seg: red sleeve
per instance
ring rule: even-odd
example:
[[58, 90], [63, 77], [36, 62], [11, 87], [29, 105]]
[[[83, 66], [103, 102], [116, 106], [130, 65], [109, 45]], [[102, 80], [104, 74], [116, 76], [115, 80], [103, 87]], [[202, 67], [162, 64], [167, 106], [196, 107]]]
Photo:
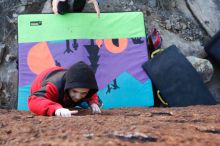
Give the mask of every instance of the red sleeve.
[[58, 98], [58, 90], [55, 85], [51, 84], [53, 83], [48, 82], [45, 86], [41, 88], [37, 91], [32, 94], [28, 99], [28, 106], [30, 110], [34, 113], [38, 115], [47, 116], [53, 116], [55, 112], [56, 109], [62, 108], [62, 104], [61, 106], [58, 102], [57, 104]]
[[98, 96], [99, 95], [95, 94], [93, 96], [89, 98], [87, 102], [89, 103], [89, 105], [93, 104], [94, 103], [98, 105], [99, 103]]

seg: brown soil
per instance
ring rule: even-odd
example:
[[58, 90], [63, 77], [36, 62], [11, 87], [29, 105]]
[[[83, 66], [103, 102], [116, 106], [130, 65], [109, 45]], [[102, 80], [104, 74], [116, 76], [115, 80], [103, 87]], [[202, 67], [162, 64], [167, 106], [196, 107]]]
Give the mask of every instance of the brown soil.
[[110, 145], [114, 146], [117, 145], [128, 146], [135, 145], [166, 146], [164, 145], [175, 146], [179, 145], [186, 146], [220, 146], [220, 105], [214, 106], [198, 106], [183, 108], [142, 108], [114, 109], [105, 111], [100, 115], [91, 115], [89, 111], [82, 111], [76, 116], [69, 118], [50, 117], [36, 116], [28, 112], [13, 110], [0, 110], [0, 145], [19, 145], [23, 146], [27, 145], [36, 146], [53, 146], [92, 145]]

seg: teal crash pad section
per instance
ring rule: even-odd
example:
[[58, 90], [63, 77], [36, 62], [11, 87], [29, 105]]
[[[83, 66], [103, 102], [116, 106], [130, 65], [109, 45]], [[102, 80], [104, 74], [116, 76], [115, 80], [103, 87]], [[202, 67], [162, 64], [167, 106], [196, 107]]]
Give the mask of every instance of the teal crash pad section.
[[25, 85], [27, 86], [19, 87], [18, 92], [19, 90], [18, 94], [19, 100], [18, 99], [18, 104], [17, 108], [20, 110], [28, 110], [27, 100], [29, 99], [27, 99], [30, 94], [30, 90], [31, 86], [29, 85]]
[[[154, 104], [154, 102], [152, 94], [152, 84], [150, 80], [148, 80], [143, 84], [139, 81], [133, 77], [133, 76], [126, 72], [125, 72], [118, 76], [116, 80], [119, 82], [118, 87], [120, 89], [116, 90], [118, 89], [112, 91], [110, 95], [108, 88], [108, 87], [105, 88], [101, 90], [99, 90], [98, 94], [100, 97], [104, 97], [106, 98], [102, 98], [103, 103], [108, 103], [110, 104], [105, 104], [104, 109], [116, 108], [129, 107], [134, 107], [139, 106], [143, 107]], [[111, 82], [110, 85], [113, 85], [114, 83], [115, 82]], [[135, 88], [132, 87], [135, 86]]]

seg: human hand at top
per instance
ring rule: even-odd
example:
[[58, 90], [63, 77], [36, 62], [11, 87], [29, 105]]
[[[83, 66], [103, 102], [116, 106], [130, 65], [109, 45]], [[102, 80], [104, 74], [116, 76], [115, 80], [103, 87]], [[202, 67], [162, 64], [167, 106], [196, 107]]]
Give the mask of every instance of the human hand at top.
[[88, 3], [93, 3], [94, 7], [98, 17], [100, 17], [100, 10], [97, 0], [88, 0]]

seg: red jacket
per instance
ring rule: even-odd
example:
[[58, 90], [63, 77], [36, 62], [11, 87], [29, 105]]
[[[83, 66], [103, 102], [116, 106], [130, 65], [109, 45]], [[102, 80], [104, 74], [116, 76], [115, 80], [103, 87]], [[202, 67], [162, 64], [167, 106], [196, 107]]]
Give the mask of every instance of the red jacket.
[[[64, 84], [63, 77], [66, 71], [64, 68], [60, 67], [56, 67], [46, 70], [37, 76], [37, 77], [33, 82], [31, 89], [31, 94], [28, 99], [28, 106], [30, 110], [34, 113], [38, 115], [48, 116], [52, 116], [54, 115], [56, 110], [60, 108], [65, 108], [74, 107], [76, 104], [69, 98], [67, 94], [64, 90]], [[98, 98], [97, 94], [95, 94], [89, 98], [83, 99], [83, 101], [87, 101], [90, 106], [93, 102], [94, 103], [98, 104]]]

